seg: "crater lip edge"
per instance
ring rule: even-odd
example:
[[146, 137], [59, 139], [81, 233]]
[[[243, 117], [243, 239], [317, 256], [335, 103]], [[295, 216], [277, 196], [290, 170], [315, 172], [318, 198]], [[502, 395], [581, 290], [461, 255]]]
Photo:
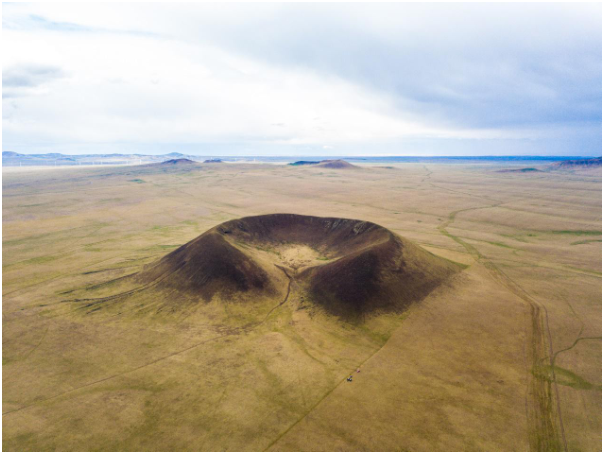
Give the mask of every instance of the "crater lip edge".
[[161, 286], [200, 296], [207, 301], [217, 295], [243, 297], [247, 292], [268, 296], [280, 293], [282, 274], [275, 274], [277, 264], [289, 267], [287, 263], [297, 265], [296, 279], [313, 300], [329, 312], [346, 317], [356, 317], [370, 312], [399, 311], [407, 307], [410, 303], [421, 299], [456, 271], [455, 266], [448, 261], [431, 254], [412, 242], [373, 222], [339, 217], [324, 217], [285, 213], [274, 213], [232, 219], [211, 228], [196, 238], [168, 254], [142, 271], [140, 277], [148, 282], [161, 279]]

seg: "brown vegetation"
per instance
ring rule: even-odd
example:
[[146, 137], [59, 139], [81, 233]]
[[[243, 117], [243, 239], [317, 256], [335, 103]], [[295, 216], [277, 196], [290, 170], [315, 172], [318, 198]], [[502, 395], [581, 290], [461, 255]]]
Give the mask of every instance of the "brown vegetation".
[[[3, 450], [8, 451], [502, 451], [602, 451], [602, 317], [602, 208], [601, 169], [531, 173], [498, 173], [510, 164], [391, 164], [396, 170], [361, 164], [359, 172], [231, 163], [222, 165], [160, 165], [46, 170], [3, 168]], [[246, 271], [248, 290], [233, 285], [232, 295], [222, 295], [224, 281], [215, 279], [209, 303], [197, 292], [163, 286], [159, 277], [147, 284], [135, 280], [173, 251], [215, 227], [259, 212], [369, 219], [429, 253], [467, 266], [401, 313], [375, 311], [358, 323], [329, 314], [312, 294], [312, 278], [359, 258], [351, 268], [362, 274], [361, 262], [384, 266], [386, 283], [391, 286], [388, 237], [376, 229], [367, 250], [377, 249], [377, 264], [352, 245], [328, 254], [301, 242], [307, 228], [299, 227], [300, 243], [288, 243], [285, 234], [296, 228], [273, 228], [270, 238], [220, 233], [224, 243], [213, 239], [215, 257], [231, 262], [244, 256], [265, 271], [277, 294], [269, 295]], [[399, 251], [407, 264], [416, 259], [434, 269], [416, 247]], [[332, 281], [326, 277], [319, 286], [325, 290]], [[199, 257], [198, 269], [210, 266]], [[360, 366], [351, 383], [345, 379]]]

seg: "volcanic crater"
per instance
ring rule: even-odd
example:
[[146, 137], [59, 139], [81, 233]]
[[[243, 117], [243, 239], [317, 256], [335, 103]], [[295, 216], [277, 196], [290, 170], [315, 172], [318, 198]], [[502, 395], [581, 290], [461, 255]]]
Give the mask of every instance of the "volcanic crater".
[[147, 267], [138, 277], [147, 282], [209, 301], [215, 297], [222, 299], [251, 300], [255, 297], [281, 297], [286, 284], [288, 295], [291, 282], [315, 304], [332, 314], [347, 317], [363, 316], [370, 313], [401, 311], [411, 303], [420, 300], [460, 269], [456, 264], [435, 256], [409, 241], [374, 223], [351, 219], [318, 217], [289, 214], [271, 214], [231, 220], [216, 226]]

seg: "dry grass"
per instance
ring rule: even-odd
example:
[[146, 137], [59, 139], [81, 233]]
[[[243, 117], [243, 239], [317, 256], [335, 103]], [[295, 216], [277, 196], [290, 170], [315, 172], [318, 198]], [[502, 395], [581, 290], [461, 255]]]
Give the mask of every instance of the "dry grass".
[[[601, 173], [499, 173], [490, 166], [406, 164], [392, 169], [369, 167], [352, 172], [333, 169], [260, 165], [208, 165], [199, 170], [121, 168], [3, 173], [3, 449], [8, 450], [506, 450], [546, 449], [601, 450], [601, 241]], [[233, 299], [200, 304], [182, 300], [183, 311], [158, 313], [153, 307], [172, 295], [136, 296], [99, 305], [95, 299], [133, 289], [123, 276], [133, 273], [221, 222], [239, 217], [279, 212], [362, 219], [374, 222], [416, 242], [431, 253], [469, 267], [402, 315], [382, 315], [354, 325], [323, 313], [294, 284], [288, 302], [277, 306], [272, 299], [260, 299], [250, 306]], [[283, 249], [284, 259], [318, 259], [309, 252], [299, 256]], [[349, 384], [344, 379], [362, 363], [362, 369]]]

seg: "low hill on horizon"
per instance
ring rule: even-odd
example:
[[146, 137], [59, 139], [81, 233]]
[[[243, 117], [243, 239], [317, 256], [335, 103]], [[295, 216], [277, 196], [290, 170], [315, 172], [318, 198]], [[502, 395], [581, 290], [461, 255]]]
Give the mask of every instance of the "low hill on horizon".
[[359, 167], [341, 159], [335, 159], [331, 160], [311, 161], [297, 161], [288, 165], [295, 166], [310, 166], [320, 168], [343, 169], [348, 169], [359, 168]]
[[188, 159], [184, 158], [180, 158], [178, 159], [173, 159], [162, 162], [156, 165], [163, 165], [161, 166], [170, 165], [189, 165], [193, 164], [194, 165], [198, 163]]
[[598, 157], [596, 158], [579, 159], [573, 160], [568, 160], [551, 164], [551, 168], [568, 170], [585, 169], [602, 168], [602, 157]]

